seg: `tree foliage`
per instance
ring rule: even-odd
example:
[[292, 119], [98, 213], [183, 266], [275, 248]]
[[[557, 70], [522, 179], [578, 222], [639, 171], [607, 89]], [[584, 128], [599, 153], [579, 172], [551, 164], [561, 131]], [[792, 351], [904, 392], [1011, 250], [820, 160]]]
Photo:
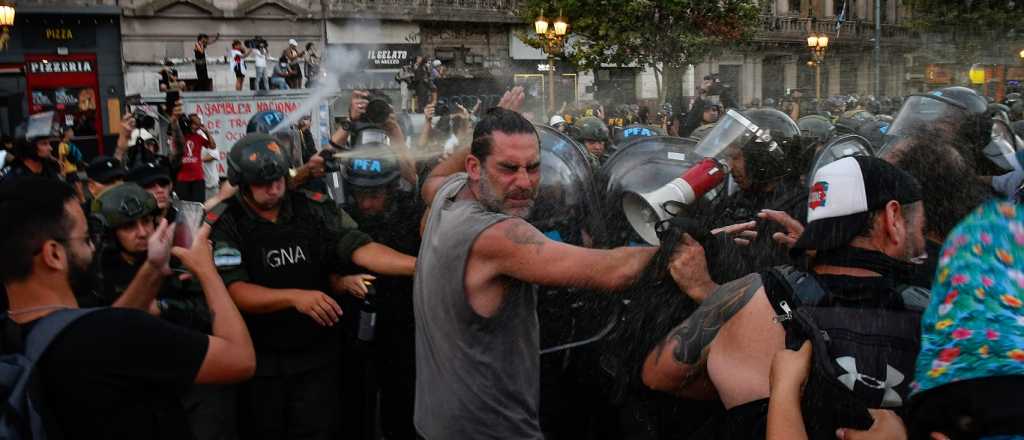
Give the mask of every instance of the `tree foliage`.
[[[560, 12], [568, 19], [571, 35], [575, 37], [565, 52], [567, 57], [580, 69], [590, 69], [605, 64], [648, 66], [657, 68], [659, 62], [671, 67], [681, 67], [699, 60], [717, 48], [744, 41], [753, 36], [757, 26], [760, 8], [758, 0], [604, 0], [524, 0], [520, 16], [531, 25], [537, 16], [542, 14], [553, 20]], [[541, 47], [541, 42], [533, 35], [521, 35], [522, 40], [536, 47]]]
[[904, 5], [910, 7], [912, 14], [910, 23], [913, 27], [926, 31], [947, 33], [959, 30], [972, 30], [976, 33], [979, 29], [996, 30], [1002, 33], [1013, 31], [1018, 33], [1024, 29], [1024, 2], [1009, 0], [904, 0]]
[[980, 55], [1005, 55], [1011, 52], [1015, 54], [1016, 50], [1007, 51], [1005, 45], [1012, 41], [1019, 41], [1024, 35], [1024, 1], [1004, 0], [903, 0], [904, 6], [909, 7], [911, 12], [911, 18], [903, 23], [931, 36], [930, 41], [941, 42], [941, 45], [929, 44], [930, 52], [941, 55], [961, 63], [968, 63], [976, 61]]

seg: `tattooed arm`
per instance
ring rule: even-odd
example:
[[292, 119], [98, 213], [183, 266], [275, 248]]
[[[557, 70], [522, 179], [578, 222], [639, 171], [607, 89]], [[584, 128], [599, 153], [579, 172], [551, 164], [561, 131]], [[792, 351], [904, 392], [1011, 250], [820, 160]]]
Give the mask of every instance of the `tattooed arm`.
[[760, 291], [763, 296], [762, 280], [758, 274], [752, 274], [717, 287], [709, 293], [697, 310], [667, 335], [665, 339], [654, 348], [645, 360], [642, 373], [643, 382], [650, 388], [686, 397], [694, 397], [694, 393], [700, 391], [700, 379], [706, 375], [708, 348], [724, 324], [750, 302], [751, 298]]
[[539, 285], [589, 288], [606, 291], [620, 290], [631, 284], [645, 267], [657, 249], [650, 247], [619, 248], [608, 250], [588, 249], [550, 240], [534, 227], [522, 219], [514, 218], [497, 223], [484, 231], [473, 245], [472, 256], [486, 262], [496, 274]]

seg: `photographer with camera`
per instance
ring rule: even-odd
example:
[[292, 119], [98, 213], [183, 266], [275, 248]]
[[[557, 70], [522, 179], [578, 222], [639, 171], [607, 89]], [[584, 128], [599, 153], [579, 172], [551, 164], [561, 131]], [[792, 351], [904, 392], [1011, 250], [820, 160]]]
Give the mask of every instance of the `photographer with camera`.
[[398, 157], [402, 178], [415, 185], [418, 180], [414, 161], [409, 157], [404, 133], [398, 123], [389, 96], [378, 90], [353, 90], [350, 101], [349, 118], [343, 121], [331, 136], [330, 143], [332, 147], [342, 150], [350, 150], [352, 145], [377, 142], [387, 145]]
[[723, 106], [728, 86], [722, 85], [718, 74], [706, 75], [700, 87], [696, 90], [697, 95], [685, 122], [679, 130], [679, 136], [688, 137], [701, 127], [702, 132], [716, 124], [723, 113]]
[[235, 85], [235, 91], [241, 91], [246, 73], [245, 58], [249, 56], [252, 51], [250, 48], [244, 46], [240, 40], [234, 40], [229, 54], [230, 62], [230, 67], [236, 78]]

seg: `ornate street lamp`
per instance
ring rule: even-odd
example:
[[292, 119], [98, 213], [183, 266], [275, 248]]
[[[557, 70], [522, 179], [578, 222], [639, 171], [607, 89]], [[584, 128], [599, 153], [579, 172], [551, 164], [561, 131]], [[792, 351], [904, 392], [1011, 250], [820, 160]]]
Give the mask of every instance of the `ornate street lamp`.
[[820, 104], [821, 96], [820, 66], [824, 59], [829, 42], [829, 37], [824, 34], [811, 33], [807, 38], [807, 44], [812, 53], [815, 68], [816, 82], [816, 99]]
[[554, 88], [555, 69], [554, 62], [555, 55], [560, 54], [564, 45], [564, 41], [568, 31], [569, 25], [567, 20], [561, 13], [552, 24], [548, 20], [543, 14], [538, 16], [534, 23], [535, 31], [539, 38], [544, 41], [544, 51], [547, 55], [548, 63], [548, 113], [554, 112], [555, 107]]
[[0, 2], [0, 26], [5, 28], [13, 26], [15, 17], [15, 6], [13, 3], [5, 2]]

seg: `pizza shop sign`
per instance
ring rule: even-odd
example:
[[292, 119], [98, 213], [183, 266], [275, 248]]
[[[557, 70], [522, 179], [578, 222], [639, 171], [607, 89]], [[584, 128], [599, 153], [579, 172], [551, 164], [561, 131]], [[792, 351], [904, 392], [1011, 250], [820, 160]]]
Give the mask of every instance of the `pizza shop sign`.
[[33, 61], [28, 63], [28, 73], [35, 74], [64, 73], [92, 73], [94, 69], [91, 61], [65, 60], [59, 61]]

